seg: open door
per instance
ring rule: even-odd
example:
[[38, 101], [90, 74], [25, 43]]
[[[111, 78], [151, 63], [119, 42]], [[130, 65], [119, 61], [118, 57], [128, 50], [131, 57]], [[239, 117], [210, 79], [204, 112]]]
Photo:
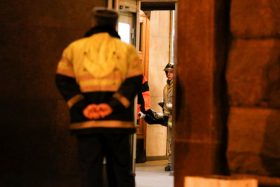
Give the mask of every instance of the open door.
[[[126, 42], [135, 46], [138, 52], [143, 65], [145, 78], [148, 80], [149, 54], [149, 24], [149, 20], [145, 14], [139, 10], [138, 5], [139, 7], [139, 1], [135, 0], [131, 0], [127, 1], [123, 0], [115, 1], [114, 7], [119, 10], [118, 32], [120, 35], [122, 41]], [[138, 119], [136, 125], [137, 129], [136, 134], [136, 146], [134, 147], [134, 151], [136, 148], [136, 159], [135, 157], [137, 163], [141, 163], [146, 161], [146, 131], [147, 123], [142, 119]]]
[[[146, 80], [148, 80], [149, 64], [149, 20], [145, 14], [141, 11], [139, 12], [138, 33], [137, 35], [138, 39], [138, 52], [141, 60], [143, 64], [144, 72], [144, 76]], [[146, 161], [146, 133], [147, 125], [143, 118], [142, 120], [141, 118], [137, 120], [137, 143], [136, 158], [136, 162], [138, 163], [142, 163]], [[145, 101], [145, 105], [147, 105], [146, 101]]]

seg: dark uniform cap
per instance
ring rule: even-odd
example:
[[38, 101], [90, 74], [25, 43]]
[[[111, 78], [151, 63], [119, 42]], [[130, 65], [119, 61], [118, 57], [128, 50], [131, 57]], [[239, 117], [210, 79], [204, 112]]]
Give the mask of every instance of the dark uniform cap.
[[169, 63], [165, 66], [164, 71], [166, 71], [174, 69], [174, 64]]
[[92, 15], [97, 25], [102, 26], [116, 26], [118, 18], [118, 14], [115, 10], [106, 8], [104, 7], [94, 7], [92, 10]]
[[93, 15], [98, 17], [102, 17], [116, 19], [118, 18], [118, 14], [117, 11], [113, 10], [114, 9], [110, 9], [103, 7], [94, 7], [92, 11]]

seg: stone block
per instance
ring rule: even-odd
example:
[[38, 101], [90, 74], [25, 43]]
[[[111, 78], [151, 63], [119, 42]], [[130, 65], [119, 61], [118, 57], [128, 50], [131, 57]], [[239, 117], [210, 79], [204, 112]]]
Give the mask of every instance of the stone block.
[[280, 36], [280, 1], [278, 0], [232, 0], [231, 2], [230, 21], [231, 25], [230, 26], [231, 31], [234, 37], [241, 38], [269, 37]]
[[228, 120], [228, 141], [227, 156], [229, 167], [231, 174], [248, 174], [279, 177], [280, 175], [280, 143], [279, 139], [280, 133], [280, 110], [249, 108], [243, 108], [231, 107]]
[[185, 187], [258, 187], [258, 182], [257, 180], [253, 178], [235, 177], [215, 176], [188, 176], [186, 177], [185, 178]]
[[231, 106], [243, 106], [247, 107], [256, 106], [278, 108], [280, 107], [280, 88], [279, 84], [280, 78], [280, 41], [272, 39], [270, 40], [235, 40], [232, 45], [229, 55], [229, 58], [226, 71], [226, 76], [228, 88], [229, 101]]

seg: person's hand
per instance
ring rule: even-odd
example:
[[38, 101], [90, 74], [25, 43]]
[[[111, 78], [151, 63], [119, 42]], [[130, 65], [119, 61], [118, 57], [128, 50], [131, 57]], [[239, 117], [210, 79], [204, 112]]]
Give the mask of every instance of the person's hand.
[[146, 115], [146, 114], [140, 111], [138, 114], [138, 116], [140, 119], [145, 117]]

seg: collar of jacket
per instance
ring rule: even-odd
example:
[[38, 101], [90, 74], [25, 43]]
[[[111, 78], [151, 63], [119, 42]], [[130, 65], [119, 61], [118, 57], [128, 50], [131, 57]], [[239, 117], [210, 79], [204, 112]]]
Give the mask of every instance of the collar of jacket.
[[96, 26], [98, 27], [93, 27], [88, 30], [84, 35], [84, 37], [88, 37], [94, 34], [101, 33], [101, 32], [105, 32], [109, 34], [109, 35], [113, 37], [121, 39], [120, 38], [120, 37], [116, 30], [114, 28], [108, 27], [104, 27]]
[[169, 85], [173, 84], [173, 80], [167, 80], [167, 84]]

